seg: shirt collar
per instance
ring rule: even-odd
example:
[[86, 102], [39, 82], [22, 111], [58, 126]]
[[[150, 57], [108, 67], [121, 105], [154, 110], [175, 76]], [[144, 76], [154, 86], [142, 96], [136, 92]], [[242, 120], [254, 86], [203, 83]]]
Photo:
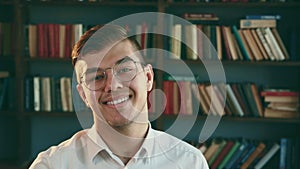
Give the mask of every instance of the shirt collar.
[[[111, 151], [103, 140], [99, 135], [96, 129], [95, 125], [94, 125], [89, 129], [87, 134], [89, 138], [88, 139], [90, 140], [87, 145], [88, 151], [88, 159], [91, 161], [93, 161], [97, 154], [102, 151], [104, 150], [108, 153], [111, 154]], [[148, 124], [149, 126], [147, 134], [143, 143], [141, 147], [133, 158], [137, 159], [140, 158], [145, 158], [150, 157], [153, 151], [154, 144], [155, 140], [155, 136], [154, 131], [151, 126], [151, 124], [149, 121]]]

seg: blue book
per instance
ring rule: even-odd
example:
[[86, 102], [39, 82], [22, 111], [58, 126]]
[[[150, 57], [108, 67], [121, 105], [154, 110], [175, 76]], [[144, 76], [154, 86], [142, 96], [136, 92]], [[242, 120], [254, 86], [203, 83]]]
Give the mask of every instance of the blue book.
[[273, 19], [280, 20], [281, 19], [281, 15], [246, 15], [246, 19]]
[[235, 163], [247, 149], [249, 145], [249, 143], [245, 140], [243, 140], [239, 143], [241, 143], [239, 147], [231, 157], [228, 161], [228, 162], [224, 167], [225, 169], [229, 169], [232, 168], [232, 167]]
[[281, 138], [280, 143], [280, 153], [279, 168], [282, 169], [287, 169], [287, 153], [288, 139], [286, 138]]

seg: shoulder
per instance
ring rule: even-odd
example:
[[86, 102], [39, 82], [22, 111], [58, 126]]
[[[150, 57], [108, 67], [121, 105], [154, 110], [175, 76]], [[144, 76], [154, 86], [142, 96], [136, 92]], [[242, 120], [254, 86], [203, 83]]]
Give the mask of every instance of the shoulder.
[[200, 165], [200, 168], [208, 168], [208, 166], [205, 158], [200, 150], [193, 146], [169, 134], [159, 131], [154, 130], [154, 134], [157, 136], [156, 143], [160, 146], [160, 150], [164, 156], [168, 156], [173, 159], [175, 159], [175, 162], [179, 164], [184, 168], [190, 165], [191, 164], [195, 164], [195, 165], [197, 169]]
[[[55, 164], [59, 162], [62, 158], [72, 158], [71, 154], [75, 155], [74, 152], [83, 151], [84, 147], [86, 146], [87, 140], [87, 130], [81, 130], [73, 135], [70, 139], [64, 141], [58, 145], [54, 146], [52, 146], [46, 150], [39, 153], [37, 157], [33, 162], [30, 168], [30, 169], [39, 168], [55, 168]], [[54, 165], [54, 166], [51, 167], [51, 165]]]

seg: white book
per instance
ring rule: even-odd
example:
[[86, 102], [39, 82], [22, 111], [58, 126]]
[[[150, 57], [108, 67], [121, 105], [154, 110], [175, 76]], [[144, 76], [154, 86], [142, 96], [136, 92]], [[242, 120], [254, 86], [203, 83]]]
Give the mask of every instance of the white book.
[[74, 33], [73, 31], [74, 40], [73, 44], [76, 44], [79, 40], [83, 33], [83, 25], [81, 24], [75, 24], [73, 25], [73, 29]]
[[181, 40], [182, 34], [182, 25], [180, 24], [175, 24], [173, 27], [172, 31], [171, 46], [171, 51], [174, 55], [176, 59], [180, 59], [181, 57], [181, 42], [182, 38]]
[[34, 96], [34, 111], [40, 111], [41, 106], [40, 99], [40, 77], [36, 76], [34, 77], [33, 78], [33, 86], [34, 90], [33, 88]]
[[66, 112], [68, 111], [68, 107], [67, 103], [68, 105], [67, 98], [67, 89], [65, 84], [66, 82], [66, 77], [61, 77], [60, 79], [60, 83], [61, 97], [62, 107], [62, 111]]
[[254, 167], [256, 169], [261, 169], [275, 154], [280, 148], [280, 147], [276, 142], [267, 153], [260, 159]]
[[267, 54], [270, 59], [271, 60], [275, 60], [275, 57], [271, 50], [269, 45], [264, 37], [264, 36], [261, 29], [263, 28], [257, 28], [256, 31], [259, 38], [262, 43], [265, 50]]
[[278, 60], [283, 60], [285, 59], [284, 55], [281, 50], [272, 32], [271, 32], [270, 28], [264, 28], [265, 33], [265, 37], [271, 48], [271, 49], [275, 55], [275, 58]]

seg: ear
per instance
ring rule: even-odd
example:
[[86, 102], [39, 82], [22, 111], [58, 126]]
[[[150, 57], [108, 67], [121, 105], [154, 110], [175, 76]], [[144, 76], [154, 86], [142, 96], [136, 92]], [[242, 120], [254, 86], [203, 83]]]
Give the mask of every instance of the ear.
[[147, 64], [144, 69], [146, 74], [147, 82], [147, 91], [151, 91], [153, 86], [154, 76], [154, 74], [152, 66], [153, 65]]
[[86, 98], [86, 96], [84, 92], [83, 88], [81, 84], [77, 84], [77, 86], [76, 87], [79, 94], [81, 98], [88, 108], [89, 107], [90, 107], [88, 102]]

